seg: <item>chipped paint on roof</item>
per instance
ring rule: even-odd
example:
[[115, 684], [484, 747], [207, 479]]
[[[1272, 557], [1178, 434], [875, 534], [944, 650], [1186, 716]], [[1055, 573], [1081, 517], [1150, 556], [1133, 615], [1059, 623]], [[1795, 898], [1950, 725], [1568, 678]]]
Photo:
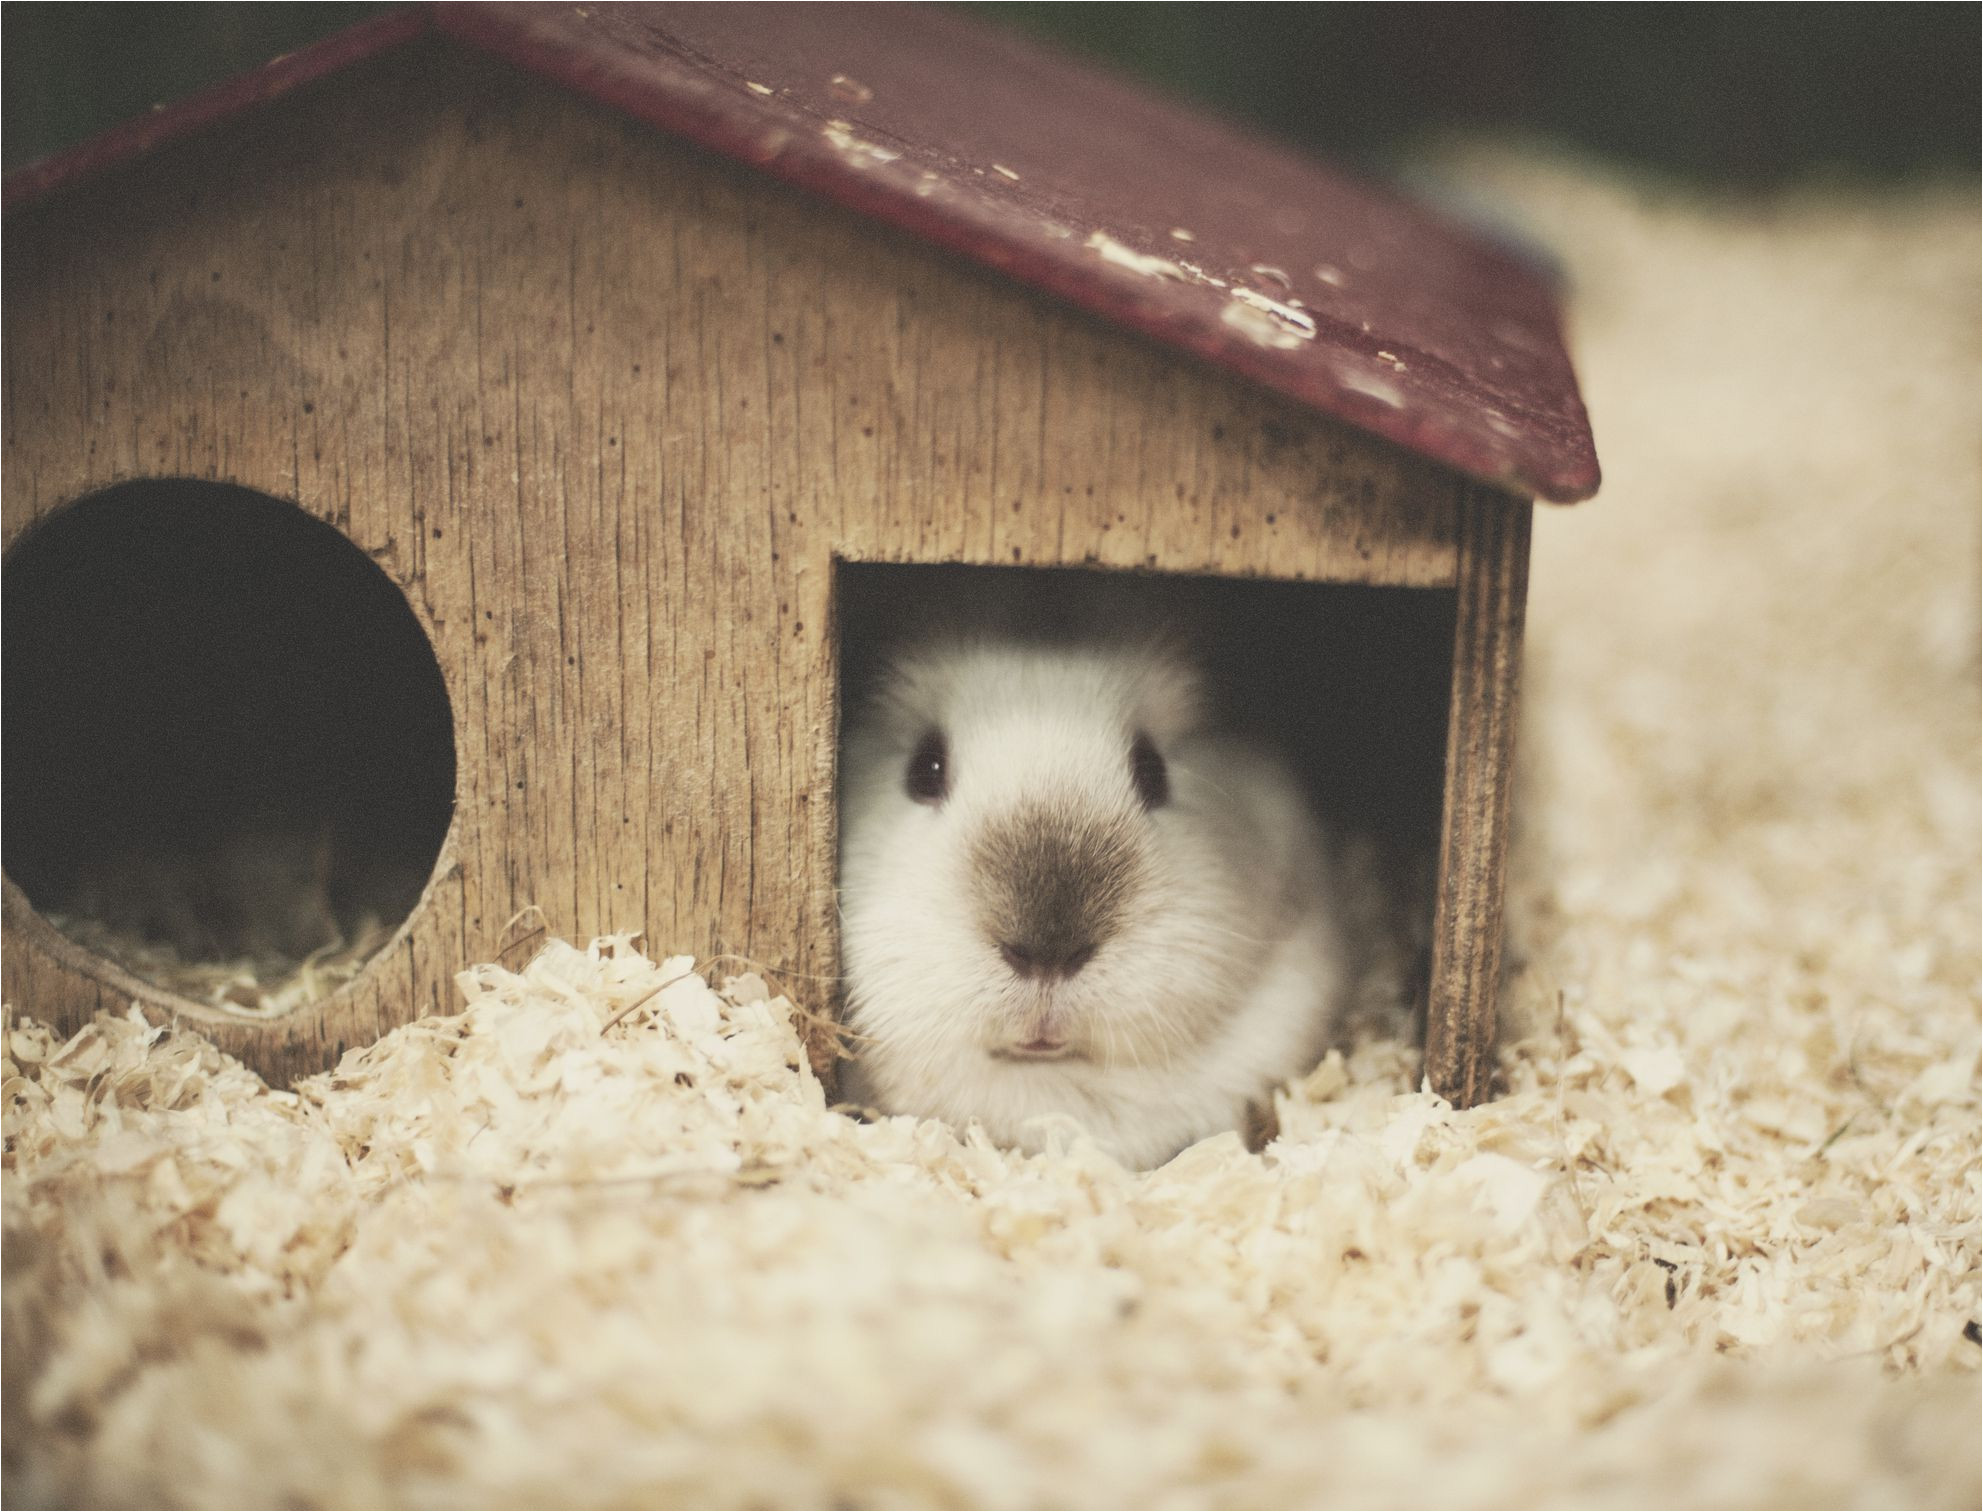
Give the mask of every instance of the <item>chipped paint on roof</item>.
[[1239, 286], [1232, 289], [1230, 299], [1221, 314], [1222, 322], [1258, 344], [1279, 350], [1298, 348], [1315, 339], [1317, 329], [1313, 317], [1294, 304], [1273, 299], [1250, 288]]
[[830, 120], [822, 128], [822, 135], [852, 167], [863, 169], [895, 162], [903, 156], [900, 151], [883, 147], [854, 135], [852, 126], [844, 120]]
[[1143, 276], [1185, 281], [1190, 275], [1177, 262], [1150, 254], [1139, 253], [1103, 231], [1098, 230], [1091, 233], [1083, 245], [1099, 253], [1104, 262]]

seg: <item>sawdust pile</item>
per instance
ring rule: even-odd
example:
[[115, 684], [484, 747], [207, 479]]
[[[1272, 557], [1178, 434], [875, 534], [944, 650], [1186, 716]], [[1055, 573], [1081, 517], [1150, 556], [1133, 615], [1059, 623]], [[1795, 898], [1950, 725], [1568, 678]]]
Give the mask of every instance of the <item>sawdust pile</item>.
[[779, 1000], [751, 976], [721, 992], [618, 941], [464, 973], [465, 1013], [408, 1027], [292, 1095], [272, 1092], [196, 1038], [111, 1019], [58, 1046], [17, 1003], [6, 1043], [6, 1498], [12, 1503], [1014, 1505], [1975, 1503], [1978, 1498], [1978, 200], [1952, 191], [1718, 209], [1522, 158], [1487, 155], [1456, 166], [1563, 249], [1578, 281], [1579, 352], [1610, 478], [1599, 503], [1538, 522], [1519, 937], [1503, 1100], [1462, 1116], [1410, 1088], [1410, 1058], [1381, 1043], [1327, 1063], [1282, 1103], [1283, 1138], [1258, 1157], [1221, 1137], [1143, 1175], [1079, 1148], [1026, 1160], [902, 1119], [867, 1128], [828, 1112]]

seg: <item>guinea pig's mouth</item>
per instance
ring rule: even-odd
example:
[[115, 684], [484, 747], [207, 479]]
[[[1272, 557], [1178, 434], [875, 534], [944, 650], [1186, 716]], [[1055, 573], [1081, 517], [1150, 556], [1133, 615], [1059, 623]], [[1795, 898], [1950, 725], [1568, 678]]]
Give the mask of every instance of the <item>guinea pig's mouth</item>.
[[994, 1058], [1021, 1062], [1036, 1061], [1049, 1061], [1081, 1058], [1084, 1053], [1068, 1041], [1043, 1036], [1024, 1042], [1015, 1042], [993, 1047], [988, 1053]]

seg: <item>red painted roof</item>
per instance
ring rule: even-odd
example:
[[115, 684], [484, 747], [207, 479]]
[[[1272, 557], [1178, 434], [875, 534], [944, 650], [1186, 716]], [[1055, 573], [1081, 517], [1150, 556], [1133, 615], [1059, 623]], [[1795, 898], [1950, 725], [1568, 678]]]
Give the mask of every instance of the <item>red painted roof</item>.
[[1600, 474], [1549, 281], [1522, 260], [1410, 202], [948, 9], [895, 4], [461, 4], [396, 12], [7, 177], [4, 202], [10, 208], [417, 36], [435, 32], [910, 232], [1468, 474], [1553, 501], [1588, 498]]

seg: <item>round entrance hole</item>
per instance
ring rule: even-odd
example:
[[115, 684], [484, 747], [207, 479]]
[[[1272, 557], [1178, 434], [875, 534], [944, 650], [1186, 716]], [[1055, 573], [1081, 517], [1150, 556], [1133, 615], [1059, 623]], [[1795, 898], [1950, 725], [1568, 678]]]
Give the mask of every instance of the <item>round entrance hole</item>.
[[187, 480], [126, 483], [83, 499], [34, 526], [6, 556], [1, 594], [0, 865], [38, 911], [68, 937], [162, 989], [213, 1005], [275, 1013], [320, 998], [354, 975], [410, 914], [433, 871], [452, 816], [455, 768], [451, 707], [431, 644], [398, 587], [341, 533], [295, 506], [244, 488]]

